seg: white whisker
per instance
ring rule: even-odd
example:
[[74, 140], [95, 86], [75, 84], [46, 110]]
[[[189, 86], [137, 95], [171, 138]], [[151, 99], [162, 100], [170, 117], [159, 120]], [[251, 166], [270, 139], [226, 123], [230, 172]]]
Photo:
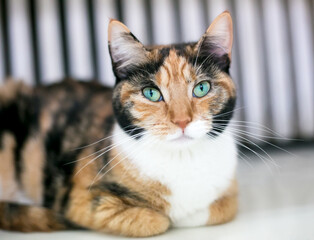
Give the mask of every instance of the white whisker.
[[[103, 174], [99, 177], [100, 173], [101, 175], [102, 170], [103, 170], [114, 160], [120, 155], [123, 153], [121, 152], [120, 152], [117, 154], [111, 159], [99, 170], [97, 174], [94, 178], [89, 188], [90, 190], [91, 188], [97, 179], [97, 178], [101, 179], [102, 178], [110, 171], [116, 166], [124, 160], [128, 158], [133, 152], [137, 150], [138, 149], [134, 148], [133, 151], [130, 152], [124, 157], [120, 160], [108, 170]], [[137, 145], [138, 143], [139, 142], [134, 142], [131, 146]], [[140, 139], [139, 141], [141, 141]]]
[[[272, 172], [272, 168], [269, 166], [267, 162], [270, 160], [266, 158], [257, 152], [247, 146], [236, 139], [233, 140], [235, 140], [237, 144], [250, 151], [253, 153], [262, 160], [271, 172]], [[279, 166], [272, 161], [269, 161], [276, 167], [277, 167]], [[221, 135], [219, 136], [223, 136], [225, 137], [227, 136]], [[216, 134], [219, 134], [217, 131]]]
[[[99, 143], [107, 139], [109, 139], [122, 134], [123, 133], [118, 133], [120, 134], [114, 134], [110, 136], [108, 136], [99, 140], [97, 140], [97, 141], [87, 145], [73, 149], [72, 151], [78, 150], [82, 149], [87, 148], [94, 145]], [[128, 130], [124, 130], [124, 132], [129, 132], [134, 131], [142, 128], [138, 127], [137, 128]], [[133, 125], [129, 125], [129, 126], [124, 127], [124, 129], [129, 127]]]
[[75, 176], [81, 172], [86, 166], [90, 165], [93, 161], [97, 160], [97, 159], [113, 149], [114, 148], [118, 146], [123, 144], [124, 143], [129, 141], [139, 136], [143, 136], [145, 134], [143, 133], [137, 133], [139, 134], [135, 135], [130, 139], [128, 138], [127, 140], [122, 143], [120, 143], [115, 146], [114, 146], [109, 149], [108, 149], [104, 152], [103, 152], [91, 160], [86, 163], [79, 171], [75, 173]]
[[203, 37], [201, 42], [200, 45], [199, 47], [198, 45], [198, 49], [196, 59], [193, 65], [194, 69], [196, 67], [197, 61], [199, 56], [200, 50], [205, 39], [205, 37]]
[[[106, 150], [110, 148], [111, 151], [112, 148], [111, 147], [115, 148], [114, 147], [119, 143], [112, 143], [114, 144], [110, 144], [110, 145], [95, 152], [84, 157], [80, 158], [80, 159], [65, 163], [64, 165], [66, 165], [81, 161], [94, 155], [98, 153]], [[119, 134], [115, 135], [115, 136], [119, 136], [117, 135]], [[138, 136], [132, 135], [136, 137]], [[124, 133], [119, 133], [122, 134]], [[140, 137], [140, 132], [139, 135]]]
[[269, 142], [270, 141], [263, 140], [263, 139], [259, 137], [262, 137], [271, 139], [288, 140], [284, 138], [270, 137], [272, 136], [265, 136], [257, 134], [254, 134], [243, 130], [230, 127], [228, 129], [234, 132], [235, 133], [244, 135], [260, 141], [267, 144], [271, 146], [287, 153], [295, 157], [297, 157], [294, 154], [274, 144]]

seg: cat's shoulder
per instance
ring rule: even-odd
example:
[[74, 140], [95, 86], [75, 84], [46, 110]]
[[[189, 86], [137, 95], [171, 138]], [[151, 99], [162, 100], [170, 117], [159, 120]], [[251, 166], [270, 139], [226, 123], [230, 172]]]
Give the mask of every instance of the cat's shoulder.
[[9, 104], [10, 102], [14, 101], [17, 97], [21, 96], [25, 96], [33, 94], [32, 93], [32, 87], [27, 85], [23, 82], [19, 80], [11, 78], [8, 78], [4, 80], [4, 81], [0, 86], [0, 104], [3, 105]]

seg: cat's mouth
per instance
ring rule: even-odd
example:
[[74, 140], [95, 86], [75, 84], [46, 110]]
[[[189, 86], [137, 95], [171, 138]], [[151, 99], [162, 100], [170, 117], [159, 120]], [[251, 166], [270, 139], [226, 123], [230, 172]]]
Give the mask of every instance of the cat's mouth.
[[191, 137], [184, 134], [182, 134], [182, 135], [176, 138], [171, 140], [173, 142], [180, 143], [184, 143], [192, 141], [194, 138]]

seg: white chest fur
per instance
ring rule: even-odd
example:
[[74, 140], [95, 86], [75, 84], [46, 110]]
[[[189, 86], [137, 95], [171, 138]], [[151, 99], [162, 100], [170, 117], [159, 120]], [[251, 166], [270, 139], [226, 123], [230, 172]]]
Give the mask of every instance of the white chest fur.
[[139, 141], [133, 140], [125, 140], [129, 138], [119, 127], [115, 127], [115, 143], [122, 144], [118, 147], [127, 154], [131, 163], [138, 169], [144, 178], [150, 178], [159, 182], [168, 187], [171, 192], [171, 196], [165, 197], [171, 206], [169, 214], [174, 226], [197, 226], [204, 225], [207, 221], [209, 217], [209, 205], [221, 195], [229, 186], [234, 177], [236, 165], [236, 147], [232, 136], [227, 130], [217, 138], [212, 140], [205, 138], [190, 146], [181, 150], [162, 147], [165, 145], [153, 143], [150, 139], [144, 139]]

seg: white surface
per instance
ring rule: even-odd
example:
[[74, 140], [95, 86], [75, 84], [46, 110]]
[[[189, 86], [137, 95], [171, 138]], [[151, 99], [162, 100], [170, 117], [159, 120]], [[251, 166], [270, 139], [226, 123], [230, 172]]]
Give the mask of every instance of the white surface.
[[[257, 240], [309, 240], [313, 239], [314, 233], [314, 176], [313, 172], [314, 166], [314, 147], [310, 148], [303, 148], [288, 150], [297, 156], [292, 156], [282, 151], [269, 153], [280, 168], [271, 167], [271, 170], [260, 160], [255, 157], [250, 157], [249, 164], [240, 160], [238, 175], [239, 176], [240, 196], [240, 207], [238, 216], [235, 220], [227, 224], [216, 226], [197, 228], [173, 229], [162, 235], [148, 239], [164, 240], [169, 239], [182, 239], [187, 240], [191, 239], [240, 240], [252, 239]], [[22, 240], [44, 240], [72, 239], [81, 240], [86, 239], [91, 240], [104, 239], [129, 239], [99, 233], [78, 231], [76, 232], [71, 231], [67, 232], [26, 234], [5, 232], [0, 232], [0, 240], [7, 240], [11, 239]]]

